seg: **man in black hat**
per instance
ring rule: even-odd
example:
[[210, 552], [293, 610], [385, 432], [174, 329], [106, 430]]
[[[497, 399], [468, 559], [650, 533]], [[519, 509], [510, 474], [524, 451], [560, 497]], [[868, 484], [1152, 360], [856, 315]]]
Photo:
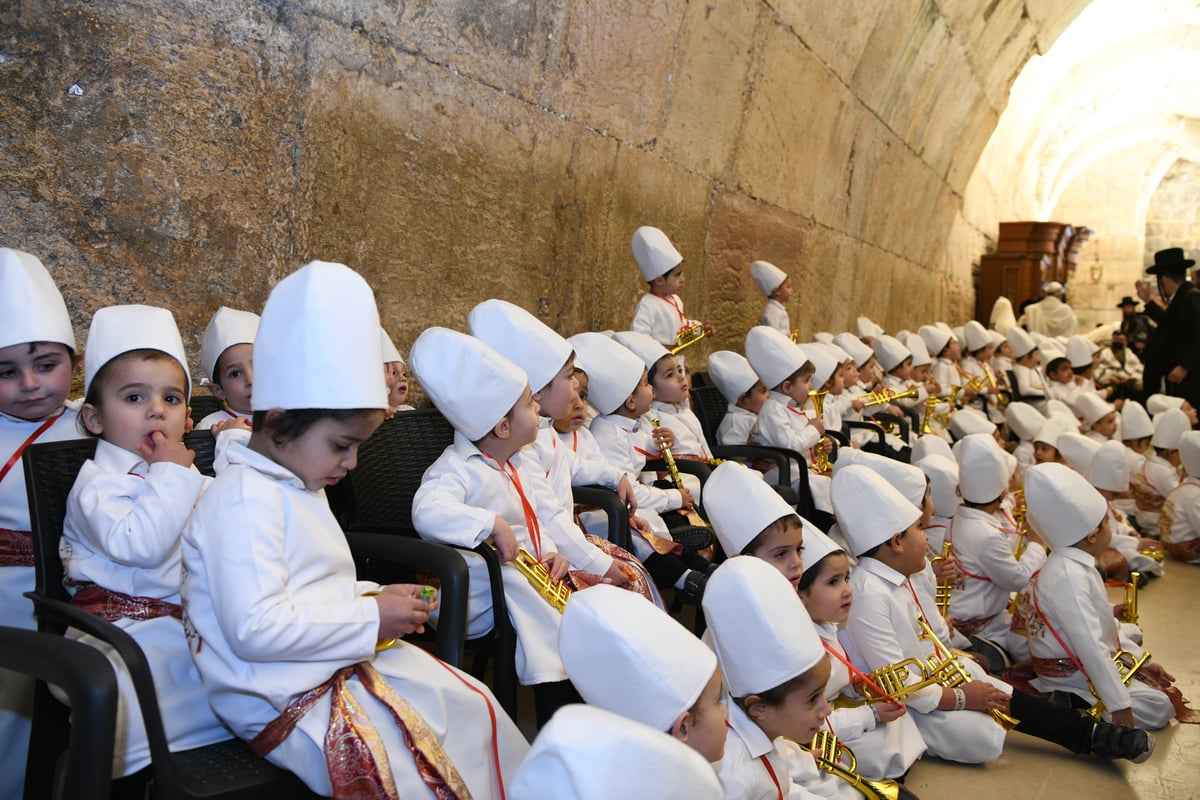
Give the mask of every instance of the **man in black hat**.
[[1125, 296], [1117, 306], [1122, 312], [1122, 318], [1119, 330], [1124, 336], [1129, 348], [1140, 359], [1144, 359], [1145, 349], [1155, 325], [1153, 321], [1145, 314], [1137, 310], [1138, 301], [1129, 296]]
[[1144, 384], [1146, 396], [1161, 391], [1169, 395], [1182, 396], [1195, 408], [1200, 402], [1200, 291], [1187, 280], [1188, 269], [1195, 264], [1194, 260], [1185, 258], [1182, 248], [1169, 248], [1155, 253], [1155, 262], [1145, 272], [1156, 277], [1162, 303], [1151, 301], [1149, 288], [1138, 282], [1138, 294], [1146, 303], [1146, 314], [1159, 325], [1148, 342], [1145, 361]]

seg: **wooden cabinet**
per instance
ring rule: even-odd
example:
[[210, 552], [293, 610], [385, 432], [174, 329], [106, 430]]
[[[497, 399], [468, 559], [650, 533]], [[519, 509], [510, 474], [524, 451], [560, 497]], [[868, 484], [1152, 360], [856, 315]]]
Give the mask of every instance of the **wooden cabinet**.
[[1069, 284], [1073, 275], [1079, 249], [1092, 233], [1091, 229], [1061, 223], [1024, 221], [1020, 222], [1002, 222], [995, 252], [981, 256], [976, 288], [975, 316], [983, 325], [988, 325], [992, 307], [999, 296], [1006, 296], [1010, 301], [1018, 317], [1022, 302], [1042, 297], [1044, 284], [1053, 281]]

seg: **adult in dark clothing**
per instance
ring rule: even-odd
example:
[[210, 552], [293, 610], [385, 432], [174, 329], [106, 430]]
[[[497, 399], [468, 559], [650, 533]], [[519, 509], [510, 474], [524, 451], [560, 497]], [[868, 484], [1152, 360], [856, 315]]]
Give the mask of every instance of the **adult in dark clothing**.
[[1140, 359], [1144, 359], [1145, 350], [1155, 326], [1154, 322], [1145, 314], [1137, 311], [1138, 302], [1130, 296], [1125, 296], [1117, 306], [1122, 312], [1122, 318], [1119, 330], [1125, 337], [1129, 348]]
[[1151, 299], [1150, 290], [1142, 284], [1138, 283], [1138, 294], [1146, 303], [1145, 313], [1158, 324], [1147, 346], [1145, 362], [1144, 385], [1146, 396], [1161, 391], [1169, 395], [1182, 396], [1194, 407], [1200, 407], [1200, 290], [1187, 280], [1187, 271], [1196, 261], [1184, 258], [1182, 248], [1169, 248], [1155, 253], [1155, 263], [1146, 269], [1146, 274], [1156, 276], [1160, 298]]

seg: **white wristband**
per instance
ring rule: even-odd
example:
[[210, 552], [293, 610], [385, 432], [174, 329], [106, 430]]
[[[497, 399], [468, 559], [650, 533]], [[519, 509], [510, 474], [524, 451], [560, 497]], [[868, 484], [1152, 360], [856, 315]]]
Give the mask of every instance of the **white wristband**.
[[953, 690], [955, 694], [955, 701], [954, 710], [962, 710], [966, 708], [966, 695], [964, 690], [960, 688], [954, 688]]

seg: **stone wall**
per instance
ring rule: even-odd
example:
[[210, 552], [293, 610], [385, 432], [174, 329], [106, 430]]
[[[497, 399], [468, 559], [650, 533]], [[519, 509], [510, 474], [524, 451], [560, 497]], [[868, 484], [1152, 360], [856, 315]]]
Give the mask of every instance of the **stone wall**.
[[1144, 251], [1145, 265], [1153, 264], [1155, 251], [1171, 247], [1181, 247], [1189, 258], [1200, 261], [1200, 163], [1181, 159], [1173, 165], [1163, 177], [1150, 200], [1147, 212]]
[[[122, 301], [170, 306], [195, 351], [206, 320], [219, 303], [257, 310], [276, 280], [312, 258], [342, 261], [363, 272], [378, 292], [383, 320], [402, 350], [431, 323], [461, 327], [472, 304], [495, 295], [529, 307], [561, 332], [626, 327], [642, 285], [629, 254], [629, 236], [639, 224], [666, 230], [687, 260], [687, 310], [720, 326], [716, 345], [739, 348], [762, 303], [745, 271], [751, 259], [767, 258], [791, 273], [799, 288], [789, 311], [802, 332], [845, 329], [860, 312], [893, 329], [934, 318], [961, 319], [972, 306], [971, 266], [991, 236], [962, 219], [962, 192], [1017, 72], [1042, 37], [1040, 1], [832, 3], [818, 1], [689, 3], [520, 0], [179, 0], [108, 2], [9, 0], [0, 12], [0, 218], [5, 243], [40, 255], [62, 286], [82, 335], [95, 308]], [[1070, 19], [1055, 11], [1050, 38]]]

